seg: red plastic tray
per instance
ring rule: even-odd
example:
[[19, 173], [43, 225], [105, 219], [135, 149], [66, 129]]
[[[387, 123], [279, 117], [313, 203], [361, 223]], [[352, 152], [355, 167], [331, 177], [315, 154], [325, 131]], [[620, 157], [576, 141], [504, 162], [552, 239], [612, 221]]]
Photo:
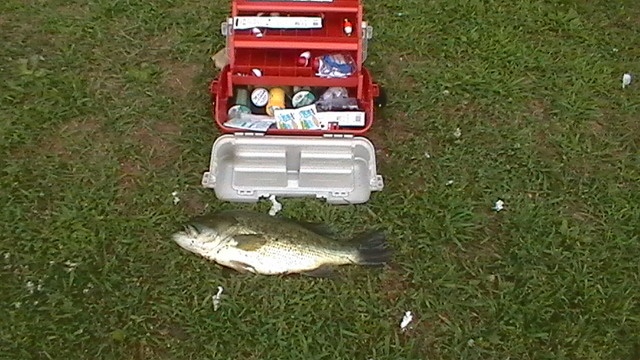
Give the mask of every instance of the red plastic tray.
[[[281, 16], [321, 16], [323, 20], [323, 29], [262, 29], [264, 36], [258, 37], [249, 30], [232, 30], [227, 39], [229, 63], [211, 83], [210, 88], [212, 99], [212, 114], [216, 124], [224, 134], [247, 131], [223, 126], [227, 119], [227, 112], [233, 97], [235, 86], [262, 86], [266, 87], [281, 86], [341, 87], [347, 87], [350, 97], [357, 97], [360, 110], [365, 112], [365, 126], [361, 128], [332, 128], [325, 130], [293, 130], [271, 129], [265, 133], [269, 135], [299, 135], [320, 136], [326, 134], [345, 134], [362, 135], [370, 129], [374, 120], [374, 101], [380, 91], [378, 85], [374, 83], [369, 72], [363, 65], [363, 31], [360, 25], [363, 20], [363, 8], [360, 0], [336, 0], [332, 2], [274, 1], [234, 0], [232, 4], [232, 16], [257, 16], [260, 12], [268, 16], [275, 11]], [[340, 79], [329, 79], [317, 77], [311, 67], [298, 66], [297, 61], [300, 53], [310, 51], [312, 57], [334, 53], [349, 54], [356, 62], [356, 71], [351, 77]], [[353, 32], [350, 37], [343, 32], [343, 19], [349, 19], [353, 25]], [[263, 76], [257, 77], [252, 75], [252, 69], [259, 69]]]
[[[252, 85], [275, 86], [281, 85], [336, 86], [344, 86], [350, 91], [350, 95], [358, 98], [360, 110], [365, 112], [365, 126], [361, 128], [338, 128], [334, 127], [326, 130], [303, 130], [269, 129], [265, 134], [270, 135], [297, 135], [320, 136], [326, 134], [343, 134], [362, 135], [366, 133], [373, 124], [375, 113], [374, 99], [379, 96], [379, 86], [373, 82], [369, 72], [364, 66], [359, 75], [349, 79], [324, 79], [316, 78], [316, 81], [309, 81], [315, 78], [288, 76], [266, 76], [258, 77], [233, 75], [230, 70], [230, 66], [228, 64], [221, 72], [219, 77], [211, 82], [210, 89], [212, 104], [212, 115], [216, 124], [223, 133], [247, 132], [247, 130], [226, 127], [222, 125], [227, 121], [227, 112], [230, 106], [230, 102], [233, 98], [233, 89], [232, 84], [239, 85]], [[326, 85], [333, 81], [336, 85]]]

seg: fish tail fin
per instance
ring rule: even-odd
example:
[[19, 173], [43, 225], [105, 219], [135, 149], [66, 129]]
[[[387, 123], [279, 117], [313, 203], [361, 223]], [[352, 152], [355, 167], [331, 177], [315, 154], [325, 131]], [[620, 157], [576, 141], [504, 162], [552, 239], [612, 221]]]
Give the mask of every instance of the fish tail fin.
[[363, 232], [351, 240], [351, 242], [357, 251], [356, 258], [356, 263], [362, 265], [382, 265], [390, 261], [392, 256], [392, 252], [387, 243], [385, 234], [378, 231]]

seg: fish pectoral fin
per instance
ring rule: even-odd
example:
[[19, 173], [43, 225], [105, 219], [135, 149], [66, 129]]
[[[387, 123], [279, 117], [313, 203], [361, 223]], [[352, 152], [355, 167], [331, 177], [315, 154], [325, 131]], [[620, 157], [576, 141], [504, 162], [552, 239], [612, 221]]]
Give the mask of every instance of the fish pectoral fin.
[[336, 273], [335, 273], [333, 268], [334, 267], [325, 265], [312, 270], [301, 272], [302, 275], [311, 276], [309, 277], [328, 278], [334, 278], [336, 277]]
[[226, 265], [231, 268], [241, 273], [255, 273], [255, 268], [254, 268], [250, 265], [242, 262], [236, 261], [231, 261]]
[[261, 234], [244, 234], [242, 235], [236, 235], [232, 238], [238, 243], [234, 246], [237, 248], [246, 251], [256, 251], [267, 243], [267, 239]]

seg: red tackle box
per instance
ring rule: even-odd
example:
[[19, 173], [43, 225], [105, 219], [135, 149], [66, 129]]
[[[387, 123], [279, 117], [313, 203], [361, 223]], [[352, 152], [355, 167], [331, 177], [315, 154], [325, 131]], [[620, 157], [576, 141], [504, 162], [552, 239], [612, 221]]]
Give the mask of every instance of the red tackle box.
[[[371, 192], [383, 190], [382, 177], [376, 173], [375, 148], [364, 136], [375, 120], [376, 100], [380, 94], [380, 89], [365, 66], [368, 40], [372, 39], [372, 28], [363, 20], [363, 6], [360, 0], [233, 0], [231, 16], [220, 27], [226, 39], [228, 63], [210, 85], [213, 119], [223, 135], [216, 140], [212, 149], [210, 168], [203, 176], [202, 185], [214, 189], [219, 199], [238, 202], [254, 202], [268, 196], [315, 196], [336, 204], [350, 204], [366, 202]], [[241, 123], [266, 124], [285, 117], [270, 109], [284, 109], [279, 113], [312, 107], [317, 121], [313, 129], [272, 124], [268, 129], [254, 130], [226, 122], [232, 119]], [[329, 63], [344, 71], [336, 75], [320, 74], [319, 65]]]

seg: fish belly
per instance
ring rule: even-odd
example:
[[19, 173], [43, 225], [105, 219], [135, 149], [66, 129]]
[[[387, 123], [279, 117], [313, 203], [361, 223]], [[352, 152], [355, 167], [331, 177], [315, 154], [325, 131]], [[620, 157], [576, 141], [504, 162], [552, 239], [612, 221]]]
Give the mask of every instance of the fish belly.
[[273, 275], [302, 272], [315, 269], [327, 262], [316, 256], [302, 254], [276, 248], [268, 249], [263, 249], [260, 251], [247, 251], [232, 247], [219, 251], [217, 258], [217, 262], [225, 266], [229, 266], [235, 263], [240, 263], [245, 264], [250, 271], [257, 274]]

